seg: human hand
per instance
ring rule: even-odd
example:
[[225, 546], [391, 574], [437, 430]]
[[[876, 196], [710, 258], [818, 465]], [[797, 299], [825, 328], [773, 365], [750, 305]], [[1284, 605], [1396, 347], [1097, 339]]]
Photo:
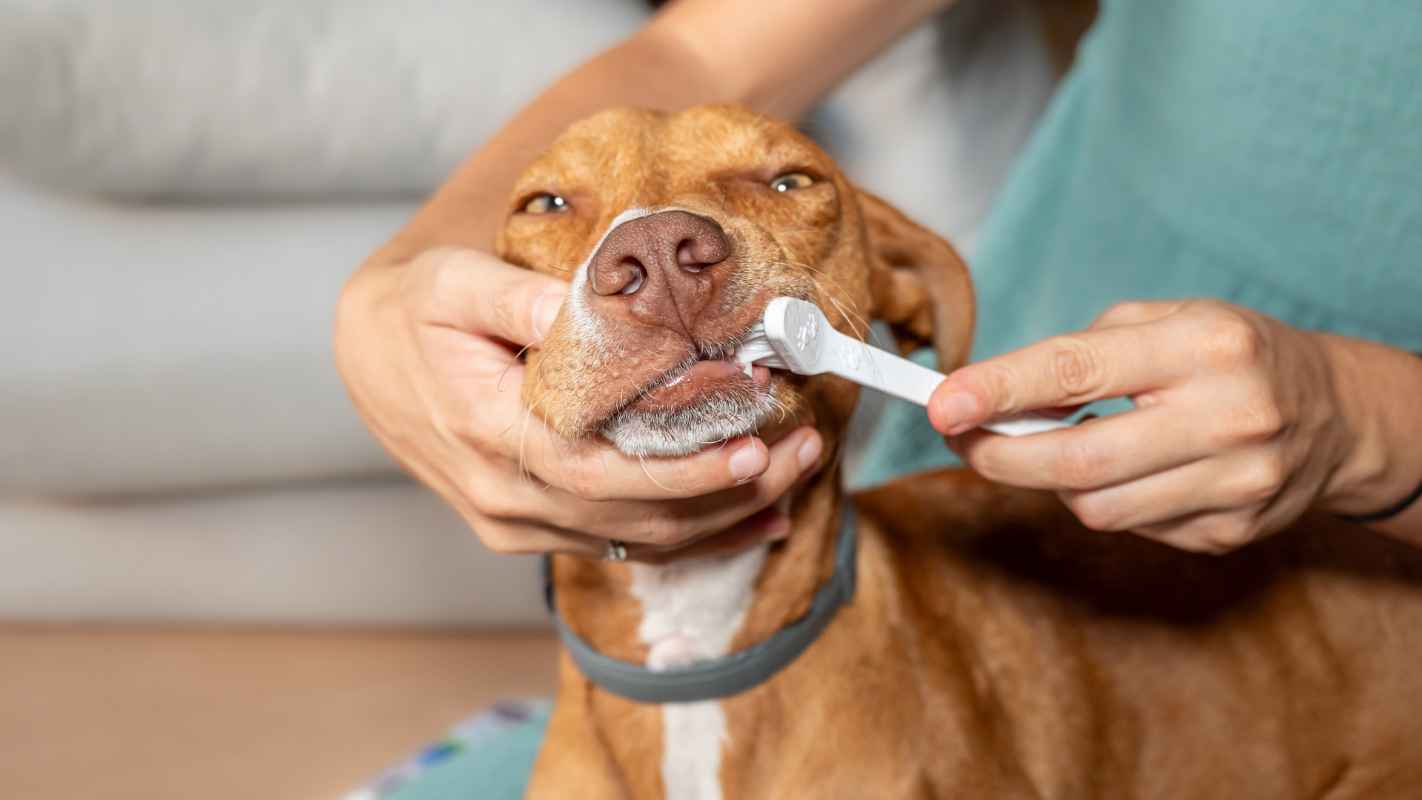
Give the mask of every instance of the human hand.
[[794, 431], [771, 446], [747, 436], [681, 459], [633, 460], [601, 441], [569, 441], [556, 436], [520, 402], [524, 366], [517, 356], [519, 346], [536, 346], [556, 315], [566, 290], [565, 282], [519, 269], [477, 250], [432, 250], [400, 265], [367, 264], [349, 282], [339, 303], [334, 342], [338, 368], [363, 419], [394, 457], [458, 511], [488, 548], [504, 553], [561, 552], [602, 557], [608, 537], [625, 541], [630, 558], [655, 562], [666, 557], [738, 548], [789, 534], [789, 520], [771, 505], [817, 462], [823, 443], [809, 427]]
[[[1083, 332], [1057, 337], [957, 370], [936, 390], [929, 403], [929, 419], [971, 466], [989, 479], [1013, 485], [1054, 490], [1085, 526], [1102, 531], [1132, 531], [1185, 549], [1219, 554], [1281, 529], [1317, 503], [1347, 494], [1343, 479], [1358, 473], [1354, 404], [1342, 402], [1338, 374], [1325, 339], [1241, 307], [1217, 301], [1193, 300], [1174, 302], [1130, 302], [1112, 307]], [[996, 437], [975, 427], [993, 417], [1023, 411], [1071, 406], [1115, 396], [1131, 396], [1137, 408], [1068, 429], [1019, 438]]]

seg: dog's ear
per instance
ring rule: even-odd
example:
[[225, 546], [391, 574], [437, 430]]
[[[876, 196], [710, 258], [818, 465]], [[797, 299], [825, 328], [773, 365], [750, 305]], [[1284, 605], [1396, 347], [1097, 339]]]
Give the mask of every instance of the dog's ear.
[[870, 286], [874, 317], [889, 323], [904, 353], [929, 344], [935, 348], [940, 371], [948, 372], [966, 363], [971, 346], [975, 312], [975, 306], [970, 275], [962, 259], [947, 241], [916, 223], [871, 192], [855, 190], [864, 224], [870, 268]]

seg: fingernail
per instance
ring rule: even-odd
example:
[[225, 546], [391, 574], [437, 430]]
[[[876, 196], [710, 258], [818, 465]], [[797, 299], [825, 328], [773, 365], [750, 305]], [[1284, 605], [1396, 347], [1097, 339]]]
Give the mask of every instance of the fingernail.
[[753, 442], [747, 442], [739, 447], [730, 457], [728, 464], [732, 477], [738, 482], [745, 482], [761, 474], [768, 467], [768, 453], [763, 446]]
[[551, 328], [558, 315], [565, 294], [564, 290], [548, 291], [539, 296], [535, 301], [533, 309], [534, 331], [540, 341]]
[[965, 423], [975, 418], [979, 412], [979, 400], [971, 393], [959, 391], [949, 395], [934, 405], [935, 423], [939, 430], [952, 435], [966, 430]]
[[812, 431], [798, 449], [797, 454], [798, 463], [802, 471], [806, 470], [816, 463], [822, 451], [822, 442], [818, 433]]

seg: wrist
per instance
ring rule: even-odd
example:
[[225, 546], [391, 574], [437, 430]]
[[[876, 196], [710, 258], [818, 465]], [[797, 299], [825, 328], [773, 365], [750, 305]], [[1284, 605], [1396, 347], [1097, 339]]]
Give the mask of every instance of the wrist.
[[1320, 340], [1333, 382], [1333, 390], [1338, 418], [1345, 431], [1345, 453], [1325, 485], [1318, 502], [1323, 510], [1347, 516], [1365, 515], [1389, 508], [1414, 492], [1422, 479], [1422, 410], [1414, 398], [1422, 397], [1422, 360], [1404, 352], [1362, 340], [1324, 334], [1313, 334]]

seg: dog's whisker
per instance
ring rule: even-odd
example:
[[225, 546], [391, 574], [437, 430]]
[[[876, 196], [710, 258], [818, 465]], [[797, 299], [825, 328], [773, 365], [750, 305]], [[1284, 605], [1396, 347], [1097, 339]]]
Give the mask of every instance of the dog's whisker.
[[532, 415], [532, 408], [525, 408], [519, 437], [517, 463], [517, 469], [520, 481], [531, 483], [531, 473], [527, 466], [526, 447], [529, 423]]
[[859, 315], [851, 313], [837, 297], [832, 293], [826, 293], [826, 298], [840, 314], [856, 338], [863, 342], [867, 336], [860, 331], [860, 323], [856, 321]]
[[[838, 311], [856, 338], [865, 341], [872, 336], [872, 326], [867, 318], [856, 310], [856, 303], [847, 299], [850, 293], [834, 278], [821, 269], [809, 264], [784, 259], [783, 264], [800, 268], [812, 273], [812, 279], [818, 292], [826, 297]], [[847, 298], [842, 302], [836, 295]]]
[[500, 373], [496, 383], [496, 391], [503, 391], [503, 387], [504, 381], [509, 372], [516, 366], [518, 366], [518, 361], [511, 361]]
[[643, 455], [638, 454], [638, 460], [642, 470], [648, 479], [655, 485], [669, 493], [674, 493], [674, 490], [657, 480], [648, 468]]
[[[531, 404], [525, 404], [522, 427], [519, 435], [517, 467], [521, 481], [533, 483], [531, 470], [528, 468], [526, 451], [529, 426], [532, 420], [533, 410]], [[544, 385], [544, 373], [541, 362], [533, 369], [534, 389], [533, 396], [539, 396]]]
[[799, 268], [811, 273], [814, 282], [818, 291], [832, 300], [858, 338], [862, 340], [866, 337], [852, 323], [856, 321], [865, 329], [870, 328], [869, 321], [855, 310], [845, 308], [833, 295], [838, 294], [847, 298], [850, 294], [840, 282], [821, 269], [809, 264], [783, 259], [781, 265]]

